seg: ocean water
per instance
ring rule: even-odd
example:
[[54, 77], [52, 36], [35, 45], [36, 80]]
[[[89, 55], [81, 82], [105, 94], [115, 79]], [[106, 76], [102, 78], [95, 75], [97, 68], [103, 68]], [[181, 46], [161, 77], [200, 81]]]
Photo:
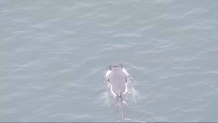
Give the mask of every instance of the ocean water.
[[137, 97], [135, 103], [130, 102], [124, 111], [125, 117], [134, 121], [140, 121], [151, 122], [164, 121], [168, 122], [173, 121], [196, 121], [200, 122], [207, 121], [218, 121], [218, 25], [218, 1], [212, 0], [82, 0], [37, 0], [0, 0], [0, 122], [18, 121], [23, 122], [33, 121], [38, 122], [46, 122], [95, 121], [118, 121], [121, 117], [113, 105], [108, 105], [106, 90], [103, 77], [109, 65], [114, 62], [121, 62], [127, 70], [134, 78], [137, 82], [135, 89]]

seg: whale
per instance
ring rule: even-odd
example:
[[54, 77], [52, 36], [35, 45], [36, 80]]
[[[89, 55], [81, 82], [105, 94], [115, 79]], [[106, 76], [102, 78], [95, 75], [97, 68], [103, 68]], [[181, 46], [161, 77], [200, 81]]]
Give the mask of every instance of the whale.
[[126, 104], [126, 96], [128, 93], [128, 78], [129, 74], [126, 70], [121, 63], [114, 63], [109, 66], [107, 71], [105, 75], [106, 82], [108, 85], [109, 91], [112, 96], [115, 100], [117, 105], [119, 106], [121, 111], [122, 119], [124, 119], [123, 116], [123, 106], [127, 105]]

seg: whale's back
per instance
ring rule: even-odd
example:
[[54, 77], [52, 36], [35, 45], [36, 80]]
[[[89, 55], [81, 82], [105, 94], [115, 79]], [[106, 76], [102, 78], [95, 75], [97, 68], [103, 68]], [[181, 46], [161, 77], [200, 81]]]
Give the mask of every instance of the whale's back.
[[112, 86], [112, 88], [113, 92], [117, 94], [119, 92], [124, 93], [125, 91], [125, 83], [127, 82], [127, 78], [124, 72], [120, 69], [115, 69], [117, 70], [112, 70], [110, 75], [109, 77], [109, 81]]

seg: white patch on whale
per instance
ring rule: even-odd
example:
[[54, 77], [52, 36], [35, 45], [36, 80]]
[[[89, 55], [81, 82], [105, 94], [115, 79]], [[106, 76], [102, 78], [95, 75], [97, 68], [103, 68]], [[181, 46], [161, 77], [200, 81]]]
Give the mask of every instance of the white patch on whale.
[[112, 85], [108, 82], [109, 87], [112, 95], [113, 95], [114, 99], [116, 96], [117, 95], [113, 92]]
[[125, 68], [122, 68], [122, 71], [127, 75], [125, 76], [129, 76], [129, 74]]
[[128, 85], [127, 84], [129, 83], [125, 83], [125, 92], [123, 94], [125, 95], [128, 91]]
[[105, 75], [104, 77], [107, 79], [108, 79], [111, 72], [111, 70], [108, 70]]

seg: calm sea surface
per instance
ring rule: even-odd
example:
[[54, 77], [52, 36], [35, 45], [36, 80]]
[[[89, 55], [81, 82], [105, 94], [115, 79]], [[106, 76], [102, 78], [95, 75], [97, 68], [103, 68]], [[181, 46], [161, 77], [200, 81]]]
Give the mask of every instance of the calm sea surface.
[[104, 94], [107, 88], [103, 81], [103, 77], [109, 65], [110, 64], [117, 61], [121, 62], [130, 74], [134, 77], [137, 82], [135, 89], [138, 93], [138, 100], [134, 103], [130, 102], [124, 111], [125, 117], [134, 121], [208, 121], [218, 121], [218, 1], [214, 0], [64, 0], [0, 0], [0, 122], [7, 121], [61, 121], [65, 122], [72, 121], [116, 121], [120, 119], [120, 114], [115, 109], [114, 105], [108, 106], [104, 100]]

